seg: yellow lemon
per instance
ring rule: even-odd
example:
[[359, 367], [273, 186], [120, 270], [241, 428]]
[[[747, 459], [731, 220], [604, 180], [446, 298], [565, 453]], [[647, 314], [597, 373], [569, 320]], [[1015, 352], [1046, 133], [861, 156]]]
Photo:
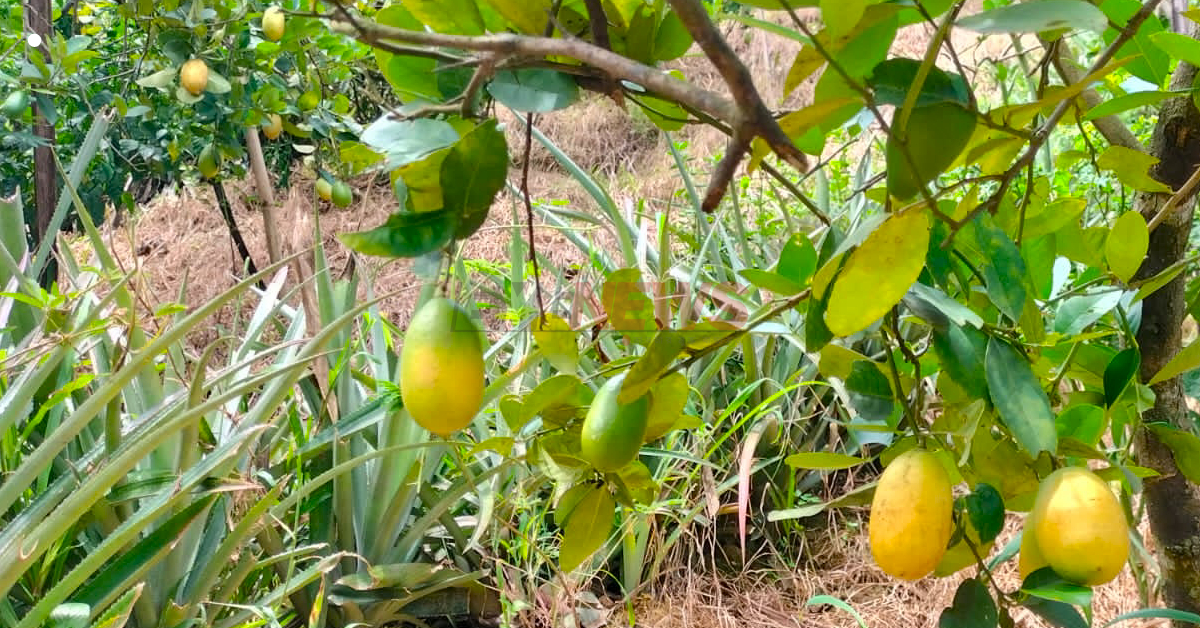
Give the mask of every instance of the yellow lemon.
[[416, 312], [405, 333], [401, 357], [399, 385], [404, 406], [416, 422], [434, 434], [446, 436], [469, 425], [479, 412], [484, 390], [484, 363], [478, 328], [466, 312], [457, 304], [442, 296], [428, 301]]
[[925, 450], [913, 449], [898, 456], [881, 474], [872, 502], [869, 523], [869, 538], [872, 555], [878, 566], [889, 575], [906, 580], [916, 580], [930, 574], [941, 561], [952, 533], [953, 496], [949, 476], [935, 455]]
[[1088, 469], [1080, 467], [1065, 467], [1050, 474], [1041, 483], [1031, 516], [1036, 544], [1046, 562], [1060, 577], [1080, 584], [1094, 586], [1108, 582], [1118, 575], [1127, 561], [1130, 547], [1129, 530], [1124, 511], [1109, 485]]
[[180, 71], [180, 78], [181, 84], [188, 92], [194, 96], [198, 96], [206, 89], [209, 71], [207, 66], [203, 60], [199, 59], [191, 59], [182, 65]]
[[280, 8], [276, 6], [272, 6], [266, 9], [262, 17], [262, 29], [264, 37], [269, 41], [276, 42], [280, 40], [283, 36], [285, 31], [286, 19], [284, 14]]

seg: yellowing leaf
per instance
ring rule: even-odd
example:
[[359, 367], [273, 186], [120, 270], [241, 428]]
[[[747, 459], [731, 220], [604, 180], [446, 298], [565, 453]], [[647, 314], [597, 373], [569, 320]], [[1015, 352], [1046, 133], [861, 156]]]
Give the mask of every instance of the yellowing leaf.
[[834, 283], [824, 317], [828, 329], [837, 336], [846, 336], [865, 329], [899, 302], [924, 267], [931, 227], [928, 215], [921, 209], [893, 215], [881, 224], [849, 257], [844, 268]]
[[828, 452], [803, 452], [788, 456], [784, 462], [790, 466], [804, 469], [833, 470], [850, 468], [867, 462], [867, 460], [857, 457], [843, 454]]
[[1158, 163], [1159, 159], [1141, 151], [1121, 146], [1114, 145], [1105, 150], [1097, 160], [1097, 166], [1102, 169], [1111, 170], [1123, 184], [1135, 190], [1151, 192], [1172, 193], [1170, 187], [1150, 177], [1148, 173], [1150, 167]]
[[579, 333], [571, 329], [570, 325], [562, 318], [552, 313], [546, 313], [544, 322], [535, 321], [533, 335], [536, 344], [542, 351], [546, 358], [555, 368], [564, 373], [575, 373], [579, 358], [579, 351], [577, 341]]
[[565, 525], [559, 558], [561, 570], [568, 573], [578, 567], [604, 544], [613, 527], [614, 499], [603, 486], [594, 486], [570, 512]]
[[1120, 216], [1114, 223], [1105, 245], [1105, 256], [1111, 271], [1123, 282], [1128, 283], [1141, 265], [1149, 247], [1149, 233], [1147, 224], [1143, 216], [1137, 211], [1128, 211]]

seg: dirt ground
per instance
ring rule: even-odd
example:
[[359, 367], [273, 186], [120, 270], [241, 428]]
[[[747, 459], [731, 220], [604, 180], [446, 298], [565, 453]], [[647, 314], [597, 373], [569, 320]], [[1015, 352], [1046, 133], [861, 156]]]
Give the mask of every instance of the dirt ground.
[[[766, 563], [796, 565], [788, 569], [747, 569], [738, 574], [705, 568], [680, 570], [665, 576], [633, 601], [638, 625], [650, 628], [744, 628], [748, 626], [821, 627], [860, 625], [854, 617], [829, 605], [804, 605], [813, 595], [830, 595], [852, 604], [870, 628], [911, 628], [936, 625], [939, 612], [951, 603], [957, 584], [974, 569], [954, 577], [902, 583], [875, 569], [867, 549], [861, 511], [839, 514], [851, 518], [831, 525], [803, 548], [804, 556], [772, 557]], [[170, 189], [150, 202], [124, 228], [104, 230], [115, 255], [127, 269], [137, 269], [147, 294], [160, 295], [162, 301], [174, 300], [183, 288], [182, 302], [194, 307], [234, 284], [242, 268], [208, 187]], [[610, 185], [619, 205], [642, 199], [661, 210], [682, 188], [662, 136], [606, 99], [593, 98], [578, 106], [541, 117], [537, 127]], [[287, 194], [277, 219], [291, 247], [311, 245], [311, 231], [295, 228], [319, 220], [321, 239], [336, 275], [347, 270], [351, 257], [335, 235], [381, 224], [396, 206], [390, 190], [366, 180], [356, 181], [356, 202], [344, 211], [315, 203], [310, 181], [298, 180]], [[372, 278], [376, 293], [400, 291], [381, 305], [383, 313], [401, 327], [407, 322], [420, 285], [407, 261], [381, 262], [358, 258], [356, 271]], [[777, 72], [787, 67], [798, 48], [792, 41], [735, 28], [729, 38], [764, 86], [778, 86]], [[536, 145], [531, 157], [531, 191], [536, 198], [563, 201], [575, 210], [595, 211], [591, 199]], [[464, 258], [507, 262], [513, 223], [515, 198], [503, 195], [483, 229], [463, 246]], [[267, 258], [261, 216], [250, 199], [251, 187], [245, 182], [229, 184], [237, 219], [260, 266]], [[1096, 623], [1141, 606], [1136, 583], [1127, 570], [1119, 579], [1096, 590]], [[1008, 55], [1008, 40], [980, 40], [971, 34], [955, 32], [955, 42], [967, 68], [983, 68], [987, 59]], [[537, 248], [561, 266], [585, 261], [579, 250], [553, 229], [539, 223], [535, 229]], [[710, 129], [690, 129], [675, 139], [686, 139], [696, 167], [704, 168], [701, 156], [720, 154], [725, 138]], [[906, 28], [897, 41], [895, 55], [920, 56], [929, 35], [928, 26]], [[719, 79], [694, 56], [677, 64], [698, 84], [719, 87]], [[770, 104], [802, 105], [811, 94], [812, 80], [787, 97], [770, 87], [764, 93]], [[679, 557], [685, 566], [705, 551], [716, 551], [700, 529], [697, 542]], [[1014, 560], [994, 574], [998, 583], [1011, 591], [1016, 581]], [[204, 346], [219, 333], [211, 329], [191, 339], [196, 347]], [[611, 609], [608, 624], [625, 625], [622, 609]], [[1038, 621], [1018, 612], [1018, 625], [1041, 625]], [[1124, 626], [1158, 626], [1164, 623], [1134, 621]], [[1014, 517], [1006, 534], [1011, 535], [1020, 519]], [[498, 318], [488, 323], [495, 329], [506, 324]], [[510, 124], [510, 144], [519, 139]], [[983, 73], [972, 82], [987, 86]], [[609, 236], [595, 233], [601, 243]]]

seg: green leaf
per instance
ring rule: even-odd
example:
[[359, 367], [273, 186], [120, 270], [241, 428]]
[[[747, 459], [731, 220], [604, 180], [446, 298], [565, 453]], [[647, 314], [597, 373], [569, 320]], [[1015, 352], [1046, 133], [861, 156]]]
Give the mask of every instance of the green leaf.
[[1149, 241], [1149, 233], [1146, 221], [1138, 211], [1132, 210], [1121, 215], [1114, 223], [1105, 245], [1105, 255], [1110, 269], [1123, 283], [1128, 283], [1140, 267], [1148, 251]]
[[626, 503], [645, 505], [649, 505], [653, 503], [658, 486], [647, 466], [639, 460], [634, 460], [617, 471], [616, 476], [611, 476], [613, 483], [618, 489], [618, 493]]
[[[1131, 62], [1125, 67], [1131, 74], [1157, 86], [1163, 85], [1170, 74], [1173, 62], [1170, 56], [1151, 41], [1153, 35], [1166, 29], [1160, 19], [1147, 19], [1140, 26], [1134, 36], [1119, 49], [1114, 58], [1130, 58]], [[1105, 31], [1103, 37], [1105, 44], [1111, 44], [1122, 32], [1120, 31], [1142, 7], [1142, 0], [1106, 0], [1097, 4], [1110, 20], [1112, 26]]]
[[485, 29], [482, 17], [474, 0], [406, 0], [403, 4], [413, 16], [435, 31], [455, 35], [477, 36], [483, 34]]
[[[876, 103], [902, 107], [907, 99], [909, 90], [915, 81], [922, 63], [919, 59], [897, 57], [880, 62], [875, 66], [867, 84], [874, 92]], [[917, 97], [916, 106], [920, 107], [948, 101], [965, 105], [969, 103], [970, 89], [964, 78], [960, 74], [946, 72], [936, 67], [932, 67], [924, 81], [920, 92]]]
[[387, 156], [389, 169], [424, 159], [437, 151], [453, 145], [459, 140], [459, 133], [450, 123], [441, 120], [421, 119], [399, 121], [391, 119], [390, 114], [386, 114], [363, 130], [360, 140], [365, 144]]
[[799, 293], [804, 289], [804, 285], [795, 282], [779, 273], [755, 268], [746, 268], [739, 271], [739, 275], [756, 287], [783, 296], [791, 296]]
[[[561, 374], [542, 381], [522, 399], [520, 424], [517, 429], [529, 423], [534, 417], [541, 415], [550, 423], [563, 424], [563, 414], [574, 415], [575, 411], [582, 407], [580, 395], [582, 383], [575, 375]], [[553, 415], [547, 410], [557, 410]]]
[[91, 628], [124, 628], [132, 612], [134, 605], [144, 589], [146, 583], [139, 583], [123, 594], [104, 611], [91, 626]]
[[960, 326], [968, 326], [976, 328], [982, 328], [984, 322], [982, 318], [968, 307], [951, 298], [939, 289], [918, 282], [913, 284], [904, 298], [906, 304], [919, 316], [931, 325], [937, 328], [943, 328], [949, 323]]
[[87, 628], [90, 618], [91, 608], [88, 604], [80, 603], [64, 603], [57, 606], [51, 611], [47, 628]]
[[1200, 65], [1200, 41], [1183, 34], [1166, 31], [1161, 31], [1150, 36], [1150, 41], [1172, 58], [1194, 65]]
[[984, 254], [983, 273], [989, 297], [999, 310], [1011, 319], [1015, 321], [1020, 319], [1027, 295], [1025, 286], [1026, 268], [1019, 249], [1006, 233], [997, 227], [990, 217], [982, 214], [973, 223], [976, 243]]
[[1103, 376], [1105, 401], [1107, 407], [1111, 407], [1122, 395], [1130, 384], [1136, 377], [1140, 367], [1140, 353], [1136, 347], [1130, 347], [1116, 354], [1106, 367]]
[[1177, 622], [1189, 622], [1193, 624], [1200, 625], [1200, 615], [1175, 609], [1157, 608], [1144, 608], [1124, 613], [1113, 618], [1103, 625], [1101, 628], [1106, 628], [1114, 624], [1132, 619], [1168, 619]]
[[887, 378], [876, 363], [866, 360], [857, 360], [852, 365], [850, 374], [844, 381], [848, 393], [850, 404], [859, 415], [870, 421], [884, 421], [891, 417], [896, 408], [893, 391]]
[[672, 330], [664, 330], [658, 332], [650, 342], [645, 352], [627, 373], [617, 397], [619, 405], [629, 403], [642, 397], [655, 385], [659, 377], [668, 370], [677, 358], [683, 353], [685, 346], [685, 336]]
[[1200, 367], [1200, 342], [1194, 341], [1180, 351], [1147, 382], [1148, 387], [1158, 383], [1172, 379], [1182, 374]]
[[851, 468], [868, 462], [868, 460], [854, 456], [844, 454], [828, 452], [801, 452], [789, 456], [785, 459], [785, 463], [795, 468], [821, 470], [835, 470]]
[[557, 369], [563, 373], [572, 374], [576, 372], [580, 357], [578, 343], [578, 337], [579, 333], [571, 329], [567, 321], [552, 313], [546, 313], [544, 321], [540, 320], [535, 320], [532, 333], [535, 342], [545, 358]]
[[173, 84], [178, 73], [178, 69], [173, 67], [164, 69], [136, 80], [136, 84], [143, 87], [165, 89]]
[[[433, 59], [403, 55], [392, 55], [388, 53], [381, 53], [377, 50], [377, 62], [383, 75], [391, 86], [395, 95], [402, 104], [425, 100], [437, 100], [442, 97], [438, 82], [437, 62]], [[386, 10], [400, 6], [391, 4]]]
[[572, 509], [566, 523], [563, 534], [559, 557], [560, 568], [565, 572], [570, 572], [578, 567], [604, 544], [613, 528], [615, 501], [603, 486], [593, 486], [580, 500], [577, 506]]
[[829, 605], [848, 613], [855, 619], [860, 628], [868, 628], [867, 624], [863, 617], [848, 603], [838, 598], [828, 595], [821, 594], [810, 597], [805, 603], [805, 606], [824, 605]]
[[1087, 206], [1086, 198], [1064, 197], [1043, 205], [1042, 210], [1027, 215], [1024, 225], [1023, 236], [1026, 240], [1057, 232], [1064, 227], [1073, 222], [1077, 223], [1079, 217]]
[[1107, 29], [1108, 19], [1098, 8], [1083, 0], [1041, 0], [1037, 2], [1029, 2], [1009, 5], [960, 18], [956, 23], [958, 27], [982, 33], [1039, 33], [1048, 31], [1085, 29], [1100, 33]]
[[362, 254], [394, 258], [417, 257], [444, 247], [452, 241], [457, 221], [454, 213], [444, 209], [428, 212], [405, 212], [393, 213], [383, 225], [367, 231], [338, 234], [339, 239], [348, 247]]
[[1040, 616], [1052, 625], [1061, 628], [1090, 628], [1089, 622], [1084, 619], [1077, 610], [1068, 604], [1061, 602], [1048, 600], [1038, 597], [1031, 597], [1022, 602], [1023, 606]]
[[668, 12], [662, 19], [657, 28], [653, 48], [653, 54], [655, 61], [660, 62], [673, 60], [685, 54], [690, 48], [693, 43], [693, 38], [688, 30], [676, 13]]
[[841, 37], [850, 32], [863, 16], [866, 8], [874, 0], [820, 0], [821, 16], [829, 36], [835, 38]]
[[911, 199], [952, 165], [970, 141], [976, 126], [976, 115], [958, 102], [942, 101], [913, 108], [905, 126], [901, 128], [894, 124], [885, 144], [885, 159], [887, 170], [887, 190], [890, 195], [901, 201]]
[[1200, 483], [1200, 438], [1193, 434], [1175, 428], [1164, 423], [1150, 423], [1145, 426], [1155, 437], [1170, 449], [1180, 472], [1189, 480], [1194, 483]]
[[1063, 410], [1056, 419], [1056, 429], [1060, 439], [1071, 438], [1094, 447], [1099, 441], [1104, 431], [1106, 420], [1104, 409], [1098, 406], [1090, 404], [1079, 404]]
[[985, 358], [988, 342], [987, 336], [976, 328], [951, 325], [944, 330], [935, 329], [932, 338], [933, 347], [944, 373], [966, 393], [976, 399], [988, 399], [988, 380], [986, 376]]
[[205, 91], [215, 94], [225, 94], [230, 92], [232, 87], [229, 81], [219, 74], [210, 69], [206, 86]]
[[451, 148], [441, 166], [441, 184], [444, 208], [456, 213], [459, 223], [455, 233], [455, 239], [465, 239], [474, 233], [484, 222], [497, 193], [504, 187], [508, 170], [508, 149], [504, 135], [497, 127], [497, 121], [492, 118], [467, 133]]
[[799, 285], [807, 285], [811, 279], [816, 270], [818, 259], [818, 254], [811, 240], [802, 232], [791, 237], [785, 245], [776, 264], [775, 272]]
[[1005, 507], [1001, 494], [992, 486], [986, 483], [980, 483], [975, 486], [974, 491], [965, 497], [965, 504], [970, 521], [979, 536], [979, 542], [986, 544], [994, 540], [1003, 529], [1005, 517]]
[[644, 442], [651, 442], [660, 438], [669, 432], [678, 428], [691, 390], [686, 376], [680, 372], [675, 372], [660, 379], [651, 389], [651, 400], [646, 433], [644, 437]]
[[529, 35], [540, 35], [544, 29], [552, 3], [548, 0], [485, 0], [502, 16], [520, 32]]
[[1178, 91], [1150, 91], [1130, 93], [1107, 100], [1102, 101], [1087, 111], [1083, 117], [1083, 121], [1089, 121], [1137, 108], [1152, 106], [1172, 97], [1188, 94], [1190, 92], [1182, 90]]
[[1036, 458], [1041, 451], [1055, 453], [1057, 446], [1057, 432], [1049, 400], [1038, 379], [1023, 356], [1005, 342], [993, 337], [989, 339], [985, 358], [987, 382], [991, 398], [1005, 424], [1021, 448]]
[[899, 214], [893, 214], [873, 231], [860, 246], [850, 254], [841, 272], [834, 282], [824, 316], [824, 320], [830, 332], [837, 336], [847, 336], [867, 328], [897, 304], [915, 281], [924, 267], [930, 232], [930, 219], [923, 210], [914, 210]]
[[1120, 302], [1123, 292], [1119, 290], [1109, 290], [1069, 298], [1063, 301], [1055, 315], [1054, 330], [1059, 333], [1070, 336], [1081, 333], [1085, 329], [1113, 310]]
[[1172, 191], [1170, 187], [1150, 177], [1149, 169], [1160, 161], [1159, 159], [1142, 151], [1121, 146], [1115, 145], [1108, 147], [1097, 159], [1097, 166], [1102, 169], [1112, 171], [1121, 183], [1135, 190], [1170, 194]]
[[1029, 595], [1052, 601], [1088, 608], [1092, 602], [1092, 591], [1090, 587], [1084, 586], [1067, 581], [1059, 576], [1049, 567], [1036, 570], [1027, 576], [1021, 586], [1021, 591]]
[[577, 84], [569, 75], [549, 69], [519, 69], [499, 71], [487, 87], [488, 92], [497, 100], [514, 110], [524, 112], [543, 113], [566, 108], [578, 100], [579, 92]]
[[944, 610], [939, 618], [938, 628], [993, 628], [997, 626], [999, 621], [998, 610], [985, 584], [977, 579], [969, 579], [962, 582], [956, 591], [952, 605]]

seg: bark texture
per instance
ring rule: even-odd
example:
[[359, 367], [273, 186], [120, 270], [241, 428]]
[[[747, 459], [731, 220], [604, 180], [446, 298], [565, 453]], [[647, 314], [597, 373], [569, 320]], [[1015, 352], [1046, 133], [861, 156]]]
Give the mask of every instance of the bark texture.
[[[47, 145], [34, 148], [34, 182], [35, 218], [34, 231], [38, 245], [47, 237], [54, 239], [56, 234], [47, 234], [57, 200], [57, 170], [52, 151], [52, 147], [55, 140], [55, 130], [35, 102], [34, 111], [34, 134], [45, 141]], [[41, 40], [39, 47], [28, 51], [29, 55], [41, 55], [46, 62], [50, 62], [48, 47], [51, 37], [51, 24], [52, 8], [50, 0], [26, 0], [24, 16], [26, 32], [38, 35]], [[57, 278], [57, 263], [52, 257], [39, 280], [42, 286], [48, 288]]]
[[[1157, 543], [1164, 583], [1164, 601], [1168, 606], [1200, 614], [1200, 489], [1180, 474], [1171, 450], [1145, 429], [1136, 434], [1139, 464], [1157, 470], [1162, 476], [1145, 481], [1145, 498], [1153, 534]], [[1152, 176], [1174, 189], [1180, 188], [1200, 164], [1200, 114], [1191, 97], [1168, 100], [1161, 109], [1149, 152], [1161, 160], [1151, 171]], [[1145, 382], [1156, 373], [1179, 351], [1181, 343], [1181, 324], [1186, 313], [1185, 276], [1180, 276], [1144, 300], [1137, 340], [1142, 354], [1141, 377]], [[1138, 274], [1138, 278], [1150, 277], [1185, 257], [1195, 206], [1194, 200], [1189, 200], [1167, 217], [1151, 235], [1148, 255]], [[1176, 378], [1155, 385], [1156, 405], [1142, 418], [1146, 422], [1164, 422], [1187, 430], [1190, 422], [1180, 381]], [[1141, 194], [1136, 207], [1149, 221], [1171, 196], [1162, 194]], [[1196, 75], [1196, 68], [1182, 63], [1172, 78], [1172, 89], [1190, 88]]]

